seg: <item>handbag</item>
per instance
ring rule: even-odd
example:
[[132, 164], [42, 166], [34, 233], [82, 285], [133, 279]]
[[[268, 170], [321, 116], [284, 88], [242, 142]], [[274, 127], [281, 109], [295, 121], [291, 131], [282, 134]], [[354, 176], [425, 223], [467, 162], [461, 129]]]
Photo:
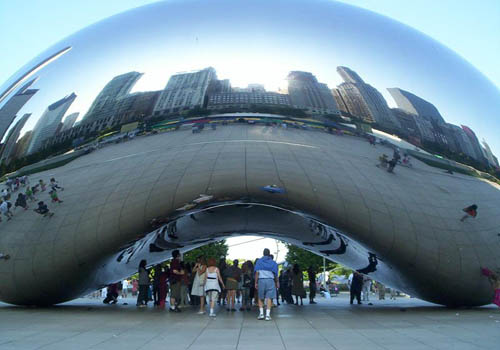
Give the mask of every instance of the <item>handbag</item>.
[[205, 271], [202, 275], [198, 275], [199, 281], [199, 285], [203, 287], [204, 286], [206, 282], [205, 277], [206, 272]]

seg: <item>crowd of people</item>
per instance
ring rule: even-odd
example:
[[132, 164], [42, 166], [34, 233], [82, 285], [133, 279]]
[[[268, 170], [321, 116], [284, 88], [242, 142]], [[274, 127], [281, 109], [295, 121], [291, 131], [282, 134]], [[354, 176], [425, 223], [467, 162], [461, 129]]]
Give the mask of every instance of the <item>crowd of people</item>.
[[[104, 303], [116, 304], [120, 294], [124, 297], [128, 296], [129, 286], [133, 297], [137, 297], [136, 305], [140, 308], [147, 307], [148, 303], [153, 302], [154, 307], [165, 308], [168, 303], [170, 312], [181, 312], [183, 308], [189, 305], [196, 306], [200, 315], [208, 312], [209, 317], [216, 317], [215, 312], [217, 305], [228, 312], [242, 311], [247, 312], [257, 307], [259, 320], [271, 320], [271, 309], [282, 304], [279, 302], [297, 305], [303, 305], [303, 299], [307, 294], [304, 286], [303, 273], [298, 264], [282, 269], [278, 274], [278, 265], [266, 247], [262, 257], [253, 261], [246, 261], [241, 264], [237, 259], [229, 263], [223, 258], [218, 261], [213, 258], [205, 259], [199, 256], [193, 264], [181, 261], [179, 250], [173, 250], [170, 265], [160, 264], [148, 269], [146, 260], [141, 260], [138, 270], [137, 278], [108, 286]], [[310, 281], [309, 303], [316, 304], [314, 300], [316, 293], [316, 272], [311, 268], [307, 270]]]
[[7, 179], [4, 184], [6, 186], [1, 190], [0, 209], [0, 223], [3, 215], [7, 221], [12, 220], [14, 216], [14, 212], [18, 207], [24, 210], [28, 210], [32, 202], [36, 202], [36, 206], [33, 211], [45, 217], [50, 217], [54, 215], [54, 213], [50, 211], [47, 204], [42, 200], [37, 199], [44, 193], [48, 193], [50, 200], [54, 203], [61, 203], [63, 202], [59, 197], [58, 191], [62, 191], [65, 189], [59, 185], [55, 178], [51, 178], [48, 184], [41, 178], [35, 185], [30, 184], [30, 179], [26, 175]]

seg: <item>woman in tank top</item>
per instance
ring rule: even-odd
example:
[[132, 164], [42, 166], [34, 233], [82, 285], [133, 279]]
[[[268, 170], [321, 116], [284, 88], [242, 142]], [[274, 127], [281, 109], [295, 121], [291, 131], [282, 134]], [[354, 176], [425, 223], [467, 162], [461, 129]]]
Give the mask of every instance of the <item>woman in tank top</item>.
[[223, 289], [225, 288], [224, 283], [219, 270], [216, 266], [216, 261], [213, 257], [207, 260], [207, 267], [205, 275], [205, 281], [204, 288], [207, 298], [207, 305], [210, 301], [210, 317], [215, 317], [214, 308], [216, 300], [218, 300], [218, 296], [221, 291], [221, 284]]

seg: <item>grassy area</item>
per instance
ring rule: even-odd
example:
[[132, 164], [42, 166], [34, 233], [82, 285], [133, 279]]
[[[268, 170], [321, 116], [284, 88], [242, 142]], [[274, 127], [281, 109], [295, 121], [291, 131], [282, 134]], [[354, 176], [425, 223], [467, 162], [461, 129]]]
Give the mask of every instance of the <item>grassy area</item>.
[[[72, 157], [71, 157], [61, 161], [45, 165], [31, 169], [24, 171], [20, 171], [15, 175], [18, 176], [30, 175], [32, 174], [48, 170], [63, 166], [74, 160], [82, 155], [83, 154], [79, 154]], [[0, 182], [6, 181], [9, 174], [7, 174], [0, 178]]]

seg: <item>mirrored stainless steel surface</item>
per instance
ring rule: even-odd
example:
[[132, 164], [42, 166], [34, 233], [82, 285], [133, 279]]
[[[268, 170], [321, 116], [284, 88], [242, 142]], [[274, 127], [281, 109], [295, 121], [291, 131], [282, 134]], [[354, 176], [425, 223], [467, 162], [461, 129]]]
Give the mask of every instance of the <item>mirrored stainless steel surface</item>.
[[[262, 235], [287, 241], [366, 274], [374, 279], [425, 300], [448, 305], [482, 305], [490, 302], [494, 291], [479, 269], [500, 270], [500, 200], [498, 163], [500, 94], [496, 87], [468, 63], [437, 42], [393, 20], [344, 4], [320, 0], [187, 1], [159, 2], [114, 16], [73, 34], [28, 63], [0, 87], [0, 170], [3, 208], [0, 235], [0, 258], [0, 300], [15, 304], [51, 304], [66, 301], [133, 274], [142, 258], [152, 264], [169, 259], [172, 249], [186, 250], [235, 235]], [[468, 215], [461, 209], [477, 204], [477, 216]]]

